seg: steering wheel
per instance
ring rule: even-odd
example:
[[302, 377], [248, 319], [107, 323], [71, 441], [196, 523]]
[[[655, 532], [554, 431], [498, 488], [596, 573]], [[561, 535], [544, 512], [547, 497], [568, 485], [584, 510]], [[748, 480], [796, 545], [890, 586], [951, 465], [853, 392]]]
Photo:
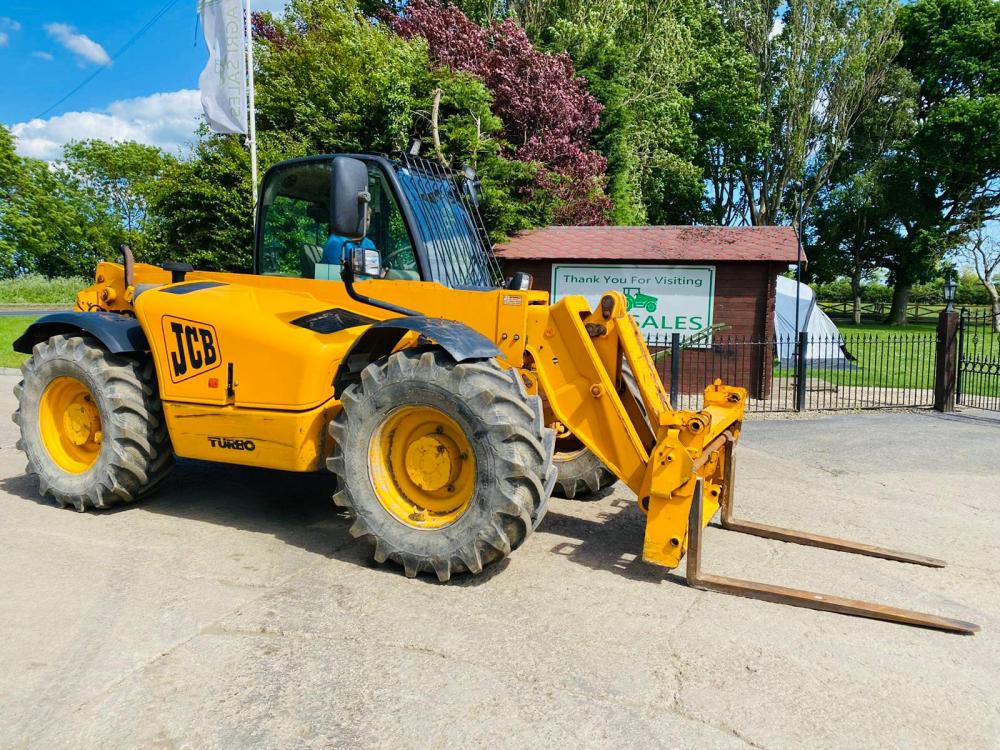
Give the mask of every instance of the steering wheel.
[[[412, 246], [408, 244], [401, 244], [396, 248], [382, 257], [382, 267], [397, 270], [416, 270], [416, 258]], [[410, 259], [409, 268], [401, 269], [396, 267], [394, 261], [397, 257], [409, 254]]]

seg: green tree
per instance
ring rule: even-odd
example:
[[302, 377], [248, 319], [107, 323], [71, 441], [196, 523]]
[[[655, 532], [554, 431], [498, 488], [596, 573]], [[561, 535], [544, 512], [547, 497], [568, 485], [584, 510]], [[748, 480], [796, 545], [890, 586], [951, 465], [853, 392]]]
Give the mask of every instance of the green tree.
[[580, 75], [587, 79], [591, 90], [604, 106], [600, 125], [594, 135], [595, 144], [608, 159], [608, 192], [614, 204], [612, 217], [616, 224], [687, 223], [702, 219], [703, 179], [691, 92], [701, 74], [701, 63], [707, 54], [700, 44], [710, 37], [702, 31], [716, 20], [715, 14], [702, 2], [683, 0], [664, 3], [651, 0], [611, 0], [607, 2], [568, 2], [538, 5], [519, 3], [511, 6], [530, 28], [545, 25], [538, 33], [545, 46], [570, 53]]
[[808, 248], [810, 277], [822, 281], [830, 281], [844, 275], [850, 280], [850, 298], [853, 302], [853, 319], [855, 324], [861, 324], [862, 285], [882, 263], [890, 248], [898, 242], [898, 237], [882, 220], [882, 215], [878, 207], [884, 196], [880, 185], [871, 172], [861, 171], [846, 177], [828, 190], [823, 190], [816, 201], [812, 227], [815, 238]]
[[707, 185], [704, 197], [704, 221], [721, 225], [733, 225], [745, 220], [746, 210], [742, 181], [743, 167], [754, 155], [763, 153], [769, 146], [769, 124], [760, 114], [759, 103], [758, 72], [753, 56], [746, 49], [744, 39], [723, 23], [721, 14], [712, 12], [700, 15], [700, 23], [691, 27], [695, 42], [696, 73], [684, 89], [692, 98], [691, 118], [698, 141], [698, 162]]
[[[806, 212], [849, 145], [854, 125], [878, 99], [900, 43], [893, 25], [898, 0], [716, 0], [726, 28], [736, 36], [754, 64], [755, 118], [764, 134], [763, 148], [757, 148], [754, 133], [740, 134], [730, 141], [743, 147], [721, 150], [719, 166], [711, 172], [711, 195], [718, 196], [714, 210], [719, 217], [737, 217], [752, 225], [774, 225], [791, 216], [790, 184], [797, 179], [804, 182], [803, 204]], [[745, 112], [736, 120], [745, 127], [750, 123]]]
[[191, 159], [171, 164], [161, 179], [160, 189], [152, 196], [151, 209], [158, 218], [146, 260], [159, 264], [171, 260], [188, 262], [197, 268], [242, 272], [252, 272], [252, 192], [249, 155], [237, 136], [204, 134]]
[[831, 179], [818, 193], [810, 227], [809, 272], [811, 277], [826, 281], [841, 275], [850, 279], [855, 323], [860, 322], [860, 305], [863, 295], [862, 283], [878, 268], [887, 268], [898, 255], [904, 242], [889, 212], [891, 194], [886, 179], [886, 150], [910, 131], [913, 115], [912, 97], [915, 89], [908, 74], [897, 67], [889, 72], [883, 95], [862, 117], [852, 136], [850, 146], [831, 172]]
[[[413, 135], [432, 145], [435, 133], [442, 146], [428, 155], [457, 167], [466, 163], [476, 167], [482, 180], [483, 213], [494, 238], [547, 221], [553, 207], [548, 197], [533, 189], [536, 174], [530, 165], [512, 163], [500, 157], [499, 122], [490, 112], [490, 96], [481, 83], [470, 76], [432, 67], [424, 42], [402, 40], [382, 24], [357, 12], [354, 4], [345, 0], [292, 0], [281, 19], [266, 13], [255, 15], [256, 92], [259, 157], [262, 170], [280, 160], [309, 154], [368, 151], [391, 153], [404, 149]], [[153, 260], [183, 260], [197, 267], [249, 271], [252, 265], [251, 191], [248, 153], [236, 137], [210, 135], [197, 146], [190, 160], [169, 165], [150, 204], [156, 220]]]
[[430, 112], [435, 85], [424, 47], [420, 43], [404, 41], [355, 12], [353, 4], [344, 0], [292, 0], [283, 19], [275, 20], [276, 39], [257, 44], [257, 92], [258, 126], [265, 138], [269, 132], [286, 134], [298, 143], [301, 152], [342, 151], [379, 151], [390, 153], [406, 147], [417, 111]]
[[902, 239], [888, 263], [894, 288], [890, 323], [905, 324], [907, 306], [913, 285], [933, 277], [946, 253], [961, 243], [968, 233], [1000, 214], [1000, 143], [996, 136], [1000, 123], [1000, 5], [992, 0], [920, 0], [900, 8], [898, 26], [904, 42], [897, 61], [915, 82], [910, 128], [904, 137], [891, 144], [884, 155], [888, 220], [894, 223]]
[[0, 125], [0, 277], [8, 278], [13, 275], [15, 267], [16, 240], [12, 223], [15, 214], [13, 201], [24, 178], [24, 171], [21, 161], [15, 152], [14, 139], [6, 127]]
[[0, 127], [0, 274], [7, 278], [28, 273], [39, 273], [49, 277], [62, 276], [92, 276], [97, 262], [117, 256], [117, 248], [114, 243], [116, 227], [108, 205], [80, 183], [71, 171], [51, 167], [46, 162], [16, 156], [13, 138], [5, 128]]
[[156, 219], [150, 212], [150, 204], [159, 188], [160, 179], [177, 161], [156, 147], [131, 141], [111, 143], [99, 140], [70, 142], [64, 149], [63, 166], [74, 175], [82, 187], [91, 191], [104, 203], [108, 205], [120, 229], [119, 237], [115, 237], [115, 245], [129, 244], [139, 257], [156, 252], [149, 244], [152, 239], [151, 225]]

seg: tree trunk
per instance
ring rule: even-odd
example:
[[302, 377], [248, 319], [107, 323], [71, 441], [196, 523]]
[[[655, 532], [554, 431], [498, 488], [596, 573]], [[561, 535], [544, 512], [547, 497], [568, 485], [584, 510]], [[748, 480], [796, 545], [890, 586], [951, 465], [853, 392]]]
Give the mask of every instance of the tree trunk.
[[855, 325], [861, 325], [861, 270], [859, 266], [855, 266], [852, 276], [851, 282], [853, 302], [853, 321]]
[[1000, 291], [992, 281], [983, 282], [991, 298], [991, 307], [993, 315], [993, 328], [996, 333], [1000, 335]]
[[888, 320], [888, 325], [906, 325], [908, 321], [907, 310], [908, 305], [913, 286], [912, 282], [899, 282], [894, 285], [892, 302]]
[[444, 156], [441, 146], [438, 117], [441, 99], [443, 91], [439, 88], [435, 88], [433, 93], [434, 95], [431, 116], [431, 122], [434, 150], [440, 163], [446, 168], [450, 167]]

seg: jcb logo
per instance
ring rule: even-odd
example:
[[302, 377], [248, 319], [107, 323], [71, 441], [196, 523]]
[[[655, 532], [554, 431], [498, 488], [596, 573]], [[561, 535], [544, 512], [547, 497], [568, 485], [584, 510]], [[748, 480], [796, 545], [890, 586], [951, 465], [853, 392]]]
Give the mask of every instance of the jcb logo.
[[165, 316], [163, 320], [163, 329], [171, 380], [176, 383], [214, 369], [221, 364], [221, 357], [215, 328], [208, 324]]

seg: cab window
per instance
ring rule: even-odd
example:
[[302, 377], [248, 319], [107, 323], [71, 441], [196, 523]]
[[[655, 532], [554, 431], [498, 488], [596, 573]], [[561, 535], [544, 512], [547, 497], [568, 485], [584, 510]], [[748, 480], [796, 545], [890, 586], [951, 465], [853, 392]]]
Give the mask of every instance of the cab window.
[[[334, 280], [340, 280], [341, 258], [345, 246], [358, 243], [331, 233], [329, 227], [329, 205], [330, 163], [325, 160], [291, 165], [281, 168], [270, 175], [262, 197], [263, 204], [260, 271], [265, 274]], [[390, 279], [420, 279], [419, 267], [399, 205], [381, 169], [375, 164], [368, 166], [371, 201], [371, 219], [367, 235], [359, 244], [377, 249], [381, 256], [383, 270], [380, 277]]]

